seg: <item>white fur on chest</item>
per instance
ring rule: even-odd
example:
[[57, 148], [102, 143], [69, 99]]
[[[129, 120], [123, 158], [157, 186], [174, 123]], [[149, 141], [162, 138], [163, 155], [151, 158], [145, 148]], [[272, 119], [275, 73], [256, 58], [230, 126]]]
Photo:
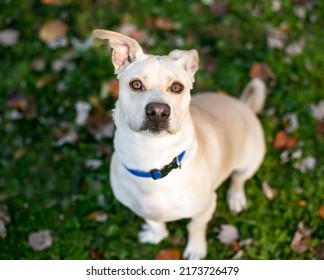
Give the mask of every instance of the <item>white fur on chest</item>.
[[[159, 180], [154, 180], [150, 178], [140, 178], [133, 175], [128, 172], [123, 165], [114, 154], [111, 164], [111, 182], [113, 191], [117, 199], [123, 204], [128, 207], [138, 215], [146, 219], [158, 221], [172, 221], [184, 218], [188, 218], [193, 216], [198, 213], [204, 206], [209, 196], [205, 194], [210, 190], [204, 189], [209, 184], [204, 184], [199, 176], [190, 170], [190, 166], [185, 163], [181, 169], [173, 169], [170, 174]], [[200, 183], [202, 188], [197, 192]]]

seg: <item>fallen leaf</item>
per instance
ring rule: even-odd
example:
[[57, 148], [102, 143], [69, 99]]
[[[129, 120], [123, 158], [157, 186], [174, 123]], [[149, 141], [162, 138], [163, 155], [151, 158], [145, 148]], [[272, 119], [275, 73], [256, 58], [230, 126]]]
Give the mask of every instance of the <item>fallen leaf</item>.
[[262, 188], [263, 192], [267, 199], [272, 200], [276, 194], [277, 192], [277, 190], [275, 190], [268, 184], [269, 183], [265, 181], [265, 182], [262, 183]]
[[282, 6], [281, 1], [279, 0], [272, 0], [272, 5], [271, 7], [273, 12], [279, 12], [281, 10]]
[[11, 218], [9, 213], [8, 208], [6, 205], [0, 204], [0, 236], [1, 238], [5, 238], [7, 236], [7, 232], [6, 225], [10, 223], [11, 222]]
[[321, 205], [319, 209], [318, 210], [318, 214], [320, 218], [324, 221], [324, 205]]
[[30, 233], [28, 236], [28, 241], [30, 245], [34, 251], [40, 251], [44, 250], [52, 246], [53, 241], [50, 230], [42, 230], [42, 231]]
[[91, 250], [90, 253], [91, 258], [97, 260], [103, 260], [105, 259], [103, 255], [99, 250], [98, 248], [95, 248]]
[[85, 164], [85, 167], [88, 169], [94, 170], [98, 169], [103, 165], [103, 161], [98, 159], [89, 159], [91, 160], [87, 160]]
[[314, 248], [315, 249], [314, 252], [314, 256], [316, 260], [324, 260], [324, 240], [322, 240], [320, 245]]
[[169, 31], [173, 30], [175, 27], [175, 22], [172, 20], [168, 18], [159, 16], [155, 18], [155, 27], [162, 30]]
[[297, 204], [298, 204], [299, 207], [303, 207], [307, 205], [307, 201], [300, 199], [302, 200], [299, 200]]
[[323, 137], [324, 135], [324, 119], [322, 120], [317, 122], [316, 128], [317, 132], [317, 136], [319, 137]]
[[208, 72], [209, 73], [214, 73], [216, 70], [218, 66], [218, 61], [214, 56], [210, 55], [207, 55], [203, 57], [202, 64], [202, 68]]
[[297, 137], [295, 136], [290, 136], [284, 131], [278, 131], [275, 136], [274, 143], [274, 147], [277, 149], [286, 149], [290, 150], [294, 148], [296, 145], [298, 141]]
[[29, 150], [25, 148], [21, 148], [19, 149], [16, 151], [15, 151], [14, 155], [14, 159], [19, 159], [26, 155], [28, 151]]
[[304, 41], [299, 41], [301, 42], [295, 42], [288, 45], [285, 49], [286, 54], [292, 57], [300, 55], [302, 53], [304, 46]]
[[6, 47], [10, 47], [16, 45], [20, 34], [19, 32], [13, 29], [8, 29], [4, 30], [1, 30], [0, 33], [0, 45]]
[[289, 113], [285, 115], [283, 119], [284, 121], [285, 130], [287, 133], [291, 133], [298, 129], [299, 128], [299, 124], [297, 114], [295, 113]]
[[16, 117], [11, 115], [11, 119], [21, 119], [23, 118], [29, 120], [34, 119], [37, 117], [37, 113], [35, 97], [33, 96], [29, 96], [25, 97], [18, 91], [14, 91], [8, 98], [6, 103], [7, 107], [14, 109], [18, 115]]
[[62, 0], [41, 0], [41, 2], [45, 5], [60, 5], [62, 4]]
[[48, 74], [44, 76], [37, 80], [35, 85], [36, 87], [36, 88], [40, 89], [50, 84], [54, 81], [55, 77], [53, 74]]
[[59, 124], [59, 126], [53, 128], [52, 132], [55, 139], [57, 139], [56, 145], [59, 146], [61, 146], [67, 143], [72, 144], [73, 144], [77, 141], [78, 137], [77, 133], [74, 130], [71, 124], [70, 124], [66, 122], [63, 122]]
[[88, 118], [90, 110], [91, 110], [91, 106], [88, 102], [82, 101], [77, 101], [75, 105], [76, 112], [76, 116], [75, 123], [80, 126], [84, 125], [86, 122]]
[[113, 120], [110, 114], [104, 111], [104, 109], [100, 106], [98, 106], [92, 110], [88, 119], [87, 122], [89, 132], [92, 134], [97, 141], [105, 137], [108, 138], [112, 138], [114, 134], [114, 129], [115, 131]]
[[239, 233], [236, 227], [232, 225], [227, 224], [223, 224], [222, 226], [221, 224], [221, 228], [219, 233], [218, 236], [219, 241], [224, 244], [229, 245], [233, 242], [237, 240], [239, 237]]
[[180, 260], [181, 258], [181, 253], [178, 249], [174, 248], [169, 248], [165, 249], [161, 249], [157, 254], [155, 257], [155, 260]]
[[239, 243], [241, 247], [246, 246], [250, 246], [254, 244], [254, 240], [252, 238], [248, 238], [248, 239], [243, 240], [239, 242]]
[[119, 91], [119, 83], [118, 79], [113, 79], [109, 81], [108, 87], [109, 91], [109, 95], [115, 99], [116, 100], [118, 99]]
[[322, 100], [317, 104], [313, 104], [309, 105], [311, 106], [311, 113], [314, 118], [319, 121], [324, 120], [324, 100]]
[[53, 20], [47, 22], [43, 24], [39, 32], [39, 35], [40, 39], [47, 43], [50, 43], [58, 40], [65, 36], [68, 30], [68, 25], [62, 21], [60, 20]]
[[240, 248], [241, 247], [239, 242], [238, 241], [234, 241], [229, 244], [229, 245], [233, 252], [237, 252]]
[[2, 219], [0, 219], [0, 237], [2, 238], [6, 238], [7, 234], [7, 232], [6, 225]]
[[94, 40], [94, 38], [91, 33], [84, 41], [82, 41], [76, 38], [72, 38], [71, 43], [75, 50], [79, 52], [83, 52], [89, 49], [90, 49], [93, 44]]
[[300, 19], [304, 19], [305, 18], [307, 14], [306, 7], [299, 5], [297, 6], [295, 6], [293, 10], [295, 15]]
[[259, 78], [265, 81], [266, 81], [274, 77], [274, 75], [272, 71], [269, 66], [265, 63], [261, 63], [255, 62], [250, 69], [249, 74], [250, 79]]
[[100, 97], [101, 99], [105, 99], [109, 97], [110, 96], [115, 100], [119, 99], [118, 98], [119, 92], [119, 83], [118, 79], [111, 79], [110, 81], [106, 82], [107, 81], [102, 82], [100, 93]]
[[293, 239], [290, 246], [293, 251], [299, 254], [304, 252], [308, 250], [309, 248], [310, 243], [311, 239], [312, 231], [310, 228], [305, 228], [303, 221], [299, 222], [297, 230], [294, 235]]
[[127, 19], [126, 22], [122, 24], [118, 30], [118, 32], [124, 35], [132, 38], [142, 44], [144, 43], [148, 43], [148, 35], [146, 31], [144, 30], [140, 30], [137, 26], [132, 23], [129, 23]]
[[226, 15], [230, 12], [230, 6], [227, 2], [223, 1], [225, 2], [220, 1], [216, 1], [211, 7], [211, 10], [213, 14], [217, 16], [222, 17]]
[[108, 217], [107, 213], [104, 212], [100, 210], [95, 210], [97, 211], [90, 212], [87, 216], [87, 218], [88, 220], [102, 223], [107, 221]]
[[64, 58], [60, 58], [55, 60], [52, 62], [52, 70], [55, 72], [59, 72], [63, 70], [74, 70], [76, 66], [75, 65], [75, 64], [71, 62]]
[[9, 108], [16, 109], [22, 111], [26, 109], [27, 107], [27, 100], [19, 91], [15, 91], [11, 93], [7, 99], [7, 103], [6, 104]]
[[45, 59], [37, 57], [38, 58], [34, 58], [31, 63], [31, 69], [38, 72], [43, 71], [45, 68]]
[[240, 249], [233, 255], [232, 260], [237, 260], [241, 259], [244, 253], [242, 249]]
[[288, 28], [286, 24], [283, 23], [277, 28], [270, 26], [269, 25], [266, 29], [266, 34], [268, 47], [275, 49], [283, 49], [286, 41], [287, 41], [288, 37], [287, 35], [288, 29]]
[[294, 166], [296, 169], [303, 173], [314, 170], [316, 166], [316, 160], [313, 156], [309, 156], [305, 158], [301, 160], [303, 161], [297, 162], [294, 165]]
[[176, 237], [171, 237], [170, 240], [173, 245], [178, 246], [185, 246], [186, 242], [186, 238], [183, 236], [178, 236]]

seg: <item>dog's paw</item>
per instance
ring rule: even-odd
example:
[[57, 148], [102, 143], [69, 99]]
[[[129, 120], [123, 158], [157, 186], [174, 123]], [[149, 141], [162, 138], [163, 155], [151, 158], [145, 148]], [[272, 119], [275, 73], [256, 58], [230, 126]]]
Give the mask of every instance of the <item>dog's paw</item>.
[[168, 231], [166, 229], [156, 230], [152, 229], [148, 224], [143, 224], [142, 229], [139, 233], [138, 236], [138, 240], [142, 243], [146, 243], [157, 244], [169, 235]]
[[199, 245], [196, 241], [195, 243], [191, 242], [188, 243], [184, 251], [183, 256], [185, 259], [192, 260], [198, 260], [203, 259], [206, 257], [207, 253], [207, 245], [205, 241], [204, 242], [200, 242], [200, 244]]
[[244, 191], [240, 191], [234, 190], [230, 188], [228, 192], [227, 199], [228, 204], [229, 208], [233, 213], [237, 214], [244, 210], [247, 206], [247, 202], [246, 197]]

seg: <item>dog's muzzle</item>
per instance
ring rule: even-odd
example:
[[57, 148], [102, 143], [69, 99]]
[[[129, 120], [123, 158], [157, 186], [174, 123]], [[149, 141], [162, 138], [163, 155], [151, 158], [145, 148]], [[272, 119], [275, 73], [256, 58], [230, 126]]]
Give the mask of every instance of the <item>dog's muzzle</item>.
[[169, 118], [171, 113], [171, 109], [170, 106], [164, 103], [150, 103], [146, 105], [145, 110], [146, 117], [142, 127], [142, 130], [146, 130], [150, 131], [154, 133], [158, 133], [169, 129]]

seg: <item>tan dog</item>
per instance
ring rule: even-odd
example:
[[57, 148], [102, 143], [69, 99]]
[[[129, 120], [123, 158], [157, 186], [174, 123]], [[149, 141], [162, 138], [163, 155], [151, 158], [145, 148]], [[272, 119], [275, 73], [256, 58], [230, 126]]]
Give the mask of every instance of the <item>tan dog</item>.
[[232, 182], [228, 192], [228, 207], [237, 214], [246, 207], [246, 198], [244, 192], [244, 182], [253, 176], [263, 160], [265, 149], [263, 131], [255, 113], [261, 111], [265, 97], [265, 87], [262, 81], [254, 80], [247, 86], [242, 95], [242, 102], [223, 94], [206, 93], [196, 95], [191, 99], [190, 93], [199, 61], [197, 51], [193, 50], [187, 51], [174, 50], [168, 56], [156, 56], [144, 54], [138, 42], [133, 39], [114, 32], [103, 30], [95, 30], [94, 35], [101, 39], [108, 39], [113, 50], [112, 61], [120, 84], [119, 95], [113, 115], [116, 127], [116, 132], [114, 141], [115, 149], [111, 162], [110, 173], [111, 183], [114, 194], [119, 201], [140, 216], [144, 218], [146, 222], [139, 234], [140, 242], [157, 243], [169, 235], [165, 223], [184, 218], [192, 218], [187, 228], [189, 232], [188, 242], [184, 252], [184, 257], [190, 259], [201, 259], [207, 255], [206, 228], [216, 208], [216, 190], [225, 179], [232, 175]]

